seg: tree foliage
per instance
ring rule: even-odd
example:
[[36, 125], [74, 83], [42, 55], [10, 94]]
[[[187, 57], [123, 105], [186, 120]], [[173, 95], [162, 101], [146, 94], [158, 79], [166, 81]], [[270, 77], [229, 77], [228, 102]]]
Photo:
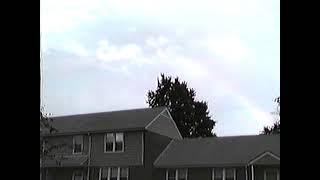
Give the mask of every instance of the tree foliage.
[[62, 159], [64, 159], [63, 155], [58, 155], [51, 152], [53, 152], [56, 150], [57, 150], [61, 149], [65, 147], [72, 148], [71, 146], [63, 143], [55, 144], [50, 144], [44, 134], [52, 134], [50, 133], [58, 132], [58, 130], [52, 126], [51, 121], [52, 123], [52, 119], [49, 116], [49, 114], [45, 113], [43, 108], [41, 108], [40, 111], [40, 159], [51, 159], [55, 160], [57, 164], [60, 164]]
[[216, 136], [212, 132], [216, 122], [212, 118], [209, 114], [208, 106], [207, 102], [203, 101], [197, 101], [195, 98], [196, 94], [194, 89], [188, 87], [186, 82], [181, 82], [177, 76], [174, 80], [171, 76], [166, 76], [163, 74], [161, 74], [161, 79], [157, 78], [157, 87], [155, 91], [149, 90], [147, 93], [147, 102], [151, 108], [157, 107], [166, 106], [175, 122], [180, 132], [183, 137], [207, 137]]
[[268, 126], [264, 127], [263, 132], [262, 130], [262, 134], [280, 134], [280, 96], [278, 97], [274, 100], [277, 104], [276, 111], [274, 114], [276, 115], [276, 121], [272, 126]]

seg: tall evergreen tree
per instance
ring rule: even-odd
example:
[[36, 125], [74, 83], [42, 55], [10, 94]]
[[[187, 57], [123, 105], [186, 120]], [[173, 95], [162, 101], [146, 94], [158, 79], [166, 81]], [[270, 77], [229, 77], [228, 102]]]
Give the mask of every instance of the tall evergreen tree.
[[212, 132], [216, 122], [212, 118], [209, 114], [208, 106], [207, 102], [203, 101], [199, 101], [195, 100], [196, 93], [195, 93], [194, 89], [188, 87], [186, 82], [180, 82], [178, 76], [173, 80], [171, 76], [166, 76], [163, 74], [161, 74], [161, 79], [157, 78], [157, 87], [155, 91], [149, 90], [147, 93], [147, 102], [151, 108], [155, 107], [166, 106], [171, 114], [180, 132], [183, 137], [205, 137], [216, 136]]

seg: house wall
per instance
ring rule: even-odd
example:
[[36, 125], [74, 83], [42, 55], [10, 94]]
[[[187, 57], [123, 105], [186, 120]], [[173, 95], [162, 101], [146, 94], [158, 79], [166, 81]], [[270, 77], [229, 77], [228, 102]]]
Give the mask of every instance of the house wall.
[[[269, 168], [276, 169], [279, 171], [279, 175], [280, 173], [280, 166], [278, 165], [258, 165], [254, 166], [254, 180], [264, 180], [264, 171]], [[250, 169], [250, 173], [251, 175], [251, 171]]]
[[[134, 164], [135, 165], [129, 165], [129, 163], [122, 165], [114, 165], [118, 163], [113, 163], [111, 166], [129, 167], [129, 180], [154, 180], [158, 179], [161, 180], [165, 180], [165, 175], [157, 172], [153, 165], [153, 163], [159, 155], [165, 148], [171, 140], [170, 138], [154, 133], [147, 131], [143, 131], [145, 132], [138, 133], [137, 137], [141, 140], [141, 142], [137, 142], [137, 140], [132, 140], [133, 144], [138, 144], [142, 146], [142, 141], [145, 147], [144, 148], [143, 164], [138, 165]], [[95, 163], [92, 161], [91, 165], [96, 166], [91, 172], [91, 176], [90, 176], [92, 180], [98, 180], [99, 174], [99, 170], [100, 164]], [[92, 156], [98, 154], [98, 153], [92, 150]], [[132, 139], [136, 136], [132, 134], [129, 134]], [[104, 163], [109, 163], [107, 162], [111, 160], [104, 160]], [[104, 167], [109, 167], [109, 165], [105, 165]], [[142, 162], [142, 156], [140, 156], [141, 160]], [[98, 139], [100, 138], [95, 138]]]
[[[188, 168], [188, 180], [212, 180], [212, 168], [208, 167], [201, 167], [197, 168]], [[166, 169], [160, 168], [162, 169], [156, 169], [154, 173], [155, 174], [154, 178], [155, 176], [154, 180], [166, 180]], [[236, 167], [236, 180], [246, 180], [245, 172], [245, 168], [243, 167]]]
[[144, 176], [146, 180], [157, 178], [158, 174], [158, 173], [155, 172], [156, 170], [153, 164], [156, 159], [158, 158], [161, 153], [165, 149], [172, 139], [168, 137], [157, 134], [152, 132], [146, 131], [144, 137], [145, 146], [144, 153], [145, 151], [144, 164], [144, 170], [145, 168]]
[[101, 134], [92, 134], [91, 158], [91, 166], [103, 167], [114, 166], [133, 166], [142, 165], [142, 155], [143, 143], [142, 145], [143, 132], [141, 131], [136, 131], [132, 132], [124, 132], [124, 152], [111, 152], [105, 153], [104, 150], [104, 138], [105, 134], [99, 133]]
[[[69, 135], [64, 135], [66, 136], [61, 136], [47, 137], [48, 142], [46, 145], [46, 147], [50, 147], [53, 145], [62, 145], [61, 148], [55, 148], [49, 153], [52, 154], [59, 154], [72, 155], [73, 153], [73, 136]], [[83, 147], [83, 153], [81, 154], [88, 154], [88, 147], [89, 139], [88, 135], [83, 135], [84, 146]]]
[[87, 168], [45, 168], [44, 171], [45, 172], [43, 178], [44, 176], [43, 180], [72, 180], [74, 170], [75, 171], [82, 171], [84, 176], [84, 179], [86, 179], [87, 172]]

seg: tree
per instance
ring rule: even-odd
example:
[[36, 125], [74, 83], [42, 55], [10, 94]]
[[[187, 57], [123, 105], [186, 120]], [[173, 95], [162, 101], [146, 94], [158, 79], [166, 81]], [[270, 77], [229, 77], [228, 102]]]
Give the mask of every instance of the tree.
[[44, 113], [44, 111], [42, 107], [40, 110], [40, 158], [47, 156], [49, 152], [50, 149], [51, 151], [51, 146], [50, 148], [46, 147], [46, 149], [44, 146], [47, 142], [43, 135], [43, 134], [48, 133], [52, 133], [58, 131], [53, 127], [52, 126], [50, 122], [53, 120], [50, 118], [49, 118], [47, 113]]
[[199, 101], [195, 100], [196, 93], [195, 93], [194, 89], [188, 87], [186, 82], [180, 82], [178, 76], [173, 80], [171, 76], [166, 76], [163, 74], [161, 74], [161, 79], [157, 78], [157, 89], [153, 91], [149, 90], [147, 93], [147, 102], [151, 108], [157, 107], [166, 106], [168, 109], [180, 132], [183, 137], [207, 137], [216, 136], [212, 132], [216, 122], [213, 120], [209, 114], [208, 106], [207, 102], [203, 101]]
[[280, 96], [278, 97], [274, 100], [277, 104], [276, 110], [274, 114], [276, 115], [276, 121], [272, 126], [268, 126], [264, 127], [263, 132], [262, 130], [262, 134], [280, 134]]

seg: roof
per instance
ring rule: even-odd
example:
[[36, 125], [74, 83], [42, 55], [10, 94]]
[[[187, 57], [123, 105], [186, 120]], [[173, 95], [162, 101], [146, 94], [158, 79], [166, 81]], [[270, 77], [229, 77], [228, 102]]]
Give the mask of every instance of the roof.
[[73, 156], [65, 157], [61, 158], [49, 159], [48, 158], [43, 160], [43, 167], [73, 167], [84, 166], [88, 159], [88, 156], [86, 155], [82, 155], [80, 156]]
[[166, 148], [154, 163], [155, 167], [197, 167], [230, 166], [239, 166], [246, 165], [250, 162], [263, 154], [263, 153], [268, 152], [273, 155], [280, 158], [280, 135], [253, 135], [249, 136], [238, 136], [220, 137], [200, 138], [194, 139], [172, 140]]
[[155, 108], [146, 108], [126, 110], [105, 112], [86, 114], [70, 115], [68, 116], [52, 117], [52, 126], [59, 131], [51, 134], [53, 135], [64, 134], [71, 134], [93, 132], [117, 131], [140, 130], [145, 130], [147, 126], [155, 122], [154, 120], [158, 118], [164, 110], [168, 109], [165, 107], [159, 107]]

